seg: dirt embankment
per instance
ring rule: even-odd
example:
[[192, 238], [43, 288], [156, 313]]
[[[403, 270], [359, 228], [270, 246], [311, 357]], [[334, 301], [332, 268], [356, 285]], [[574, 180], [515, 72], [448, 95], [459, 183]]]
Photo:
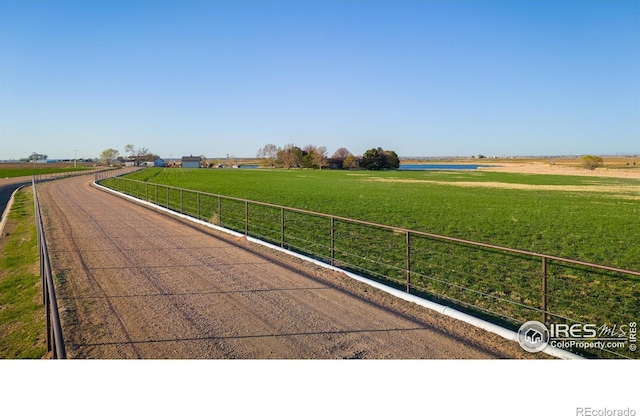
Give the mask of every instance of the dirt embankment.
[[496, 166], [479, 168], [479, 170], [498, 171], [515, 173], [536, 174], [563, 175], [601, 177], [640, 179], [640, 165], [625, 167], [615, 167], [609, 168], [605, 166], [591, 170], [575, 166], [575, 162], [571, 164], [567, 163], [531, 162], [520, 163], [516, 162], [499, 162]]

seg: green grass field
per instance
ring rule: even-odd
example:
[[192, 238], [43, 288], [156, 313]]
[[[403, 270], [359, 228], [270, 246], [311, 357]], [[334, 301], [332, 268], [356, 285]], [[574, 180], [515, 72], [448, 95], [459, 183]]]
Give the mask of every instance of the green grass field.
[[50, 166], [45, 164], [36, 165], [34, 168], [32, 164], [8, 164], [6, 165], [0, 165], [0, 178], [8, 178], [38, 175], [44, 175], [56, 173], [71, 172], [89, 170], [90, 168], [79, 166], [75, 168], [72, 166], [60, 166], [60, 164], [55, 164]]
[[226, 170], [146, 169], [127, 177], [139, 180], [287, 206], [493, 244], [635, 270], [640, 270], [640, 180], [568, 176], [532, 175], [486, 172], [429, 172], [391, 171], [387, 172], [288, 170]]
[[[146, 169], [128, 176], [135, 182], [108, 180], [104, 184], [170, 208], [283, 246], [400, 287], [406, 284], [406, 233], [336, 220], [333, 229], [333, 246], [329, 219], [288, 211], [258, 205], [170, 188], [164, 185], [291, 207], [360, 220], [633, 270], [640, 270], [640, 250], [636, 240], [640, 227], [640, 180], [513, 174], [490, 172], [398, 171], [378, 172], [356, 171], [268, 170], [223, 169], [219, 170]], [[508, 323], [541, 320], [541, 262], [539, 258], [485, 249], [415, 235], [411, 238], [410, 263], [411, 290], [420, 295], [496, 316]], [[619, 325], [636, 319], [640, 310], [640, 278], [557, 262], [548, 262], [547, 309], [550, 321]]]

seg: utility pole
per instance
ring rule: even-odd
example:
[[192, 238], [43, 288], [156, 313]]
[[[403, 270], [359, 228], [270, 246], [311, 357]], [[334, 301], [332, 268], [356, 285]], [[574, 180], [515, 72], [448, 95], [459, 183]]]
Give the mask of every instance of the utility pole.
[[74, 164], [74, 168], [76, 168], [77, 156], [77, 150], [78, 152], [77, 148], [75, 151]]

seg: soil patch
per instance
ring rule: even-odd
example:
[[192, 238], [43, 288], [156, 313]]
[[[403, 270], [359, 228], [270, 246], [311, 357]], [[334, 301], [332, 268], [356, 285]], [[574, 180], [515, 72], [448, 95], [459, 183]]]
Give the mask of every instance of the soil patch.
[[460, 181], [453, 182], [447, 181], [422, 180], [416, 179], [380, 178], [370, 178], [368, 181], [407, 183], [420, 183], [464, 187], [489, 188], [525, 190], [548, 191], [577, 192], [586, 192], [605, 193], [623, 197], [627, 199], [640, 199], [640, 187], [629, 185], [606, 186], [602, 185], [544, 185], [524, 184], [497, 182], [482, 182]]

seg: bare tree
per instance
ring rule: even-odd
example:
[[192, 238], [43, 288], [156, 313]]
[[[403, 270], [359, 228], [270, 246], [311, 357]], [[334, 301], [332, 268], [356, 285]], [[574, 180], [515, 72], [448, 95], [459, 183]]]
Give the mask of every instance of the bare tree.
[[117, 150], [109, 148], [101, 152], [100, 157], [101, 160], [108, 166], [110, 166], [114, 160], [118, 158], [119, 154]]
[[135, 148], [133, 144], [127, 144], [124, 148], [125, 154], [129, 154], [132, 159], [135, 155]]
[[278, 151], [278, 158], [285, 168], [289, 168], [295, 166], [299, 166], [302, 161], [302, 149], [301, 149], [293, 144], [288, 144]]
[[321, 170], [323, 166], [327, 166], [327, 150], [325, 146], [320, 146], [316, 148], [315, 149], [312, 157], [313, 159], [313, 163]]
[[351, 152], [347, 149], [344, 147], [342, 147], [336, 150], [331, 158], [332, 162], [336, 167], [341, 168], [345, 168], [344, 163], [347, 156], [351, 155]]
[[257, 157], [261, 159], [260, 164], [261, 166], [265, 167], [269, 166], [272, 167], [275, 165], [275, 161], [278, 153], [278, 149], [276, 145], [272, 144], [266, 144], [263, 148], [259, 149], [257, 153]]
[[136, 166], [140, 166], [141, 159], [151, 154], [150, 153], [148, 149], [149, 148], [141, 148], [139, 147], [135, 152], [136, 162]]
[[151, 153], [150, 153], [148, 148], [144, 147], [139, 147], [136, 149], [133, 144], [128, 144], [124, 147], [125, 153], [129, 154], [130, 159], [134, 161], [136, 166], [140, 166], [142, 160], [148, 161], [152, 160], [157, 157]]
[[228, 155], [227, 156], [227, 163], [228, 167], [236, 167], [237, 164], [235, 156], [232, 154]]
[[346, 157], [347, 156], [351, 154], [351, 152], [347, 149], [343, 147], [341, 147], [335, 151], [332, 157], [332, 159], [342, 162], [343, 162]]

